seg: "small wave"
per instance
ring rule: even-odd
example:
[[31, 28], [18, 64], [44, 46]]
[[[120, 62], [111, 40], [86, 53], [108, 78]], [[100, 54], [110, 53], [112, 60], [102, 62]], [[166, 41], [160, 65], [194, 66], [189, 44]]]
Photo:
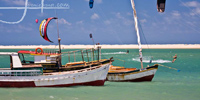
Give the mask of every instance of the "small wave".
[[49, 98], [53, 99], [55, 97], [53, 96], [49, 96]]
[[[152, 63], [171, 63], [171, 61], [167, 60], [160, 59], [156, 60], [152, 60]], [[143, 59], [144, 64], [145, 63], [149, 63], [150, 61], [151, 60], [147, 60]], [[134, 58], [131, 60], [135, 61], [140, 62], [140, 59], [136, 59]]]
[[102, 53], [103, 55], [116, 54], [126, 54], [126, 52], [114, 52], [110, 53]]
[[167, 60], [157, 59], [159, 60], [152, 60], [152, 63], [173, 63], [171, 61]]

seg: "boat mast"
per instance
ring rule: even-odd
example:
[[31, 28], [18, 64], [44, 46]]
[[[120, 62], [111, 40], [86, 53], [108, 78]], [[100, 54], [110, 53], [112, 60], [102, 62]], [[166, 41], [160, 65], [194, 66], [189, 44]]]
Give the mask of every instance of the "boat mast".
[[61, 47], [60, 43], [61, 39], [59, 35], [58, 22], [58, 18], [57, 20], [57, 29], [58, 37], [59, 49], [59, 53], [61, 53]]
[[60, 68], [62, 66], [61, 59], [61, 47], [60, 43], [61, 39], [59, 35], [58, 20], [57, 13], [56, 11], [55, 11], [57, 19], [56, 18], [57, 24], [57, 30], [58, 38], [59, 50], [59, 55], [60, 53], [58, 60], [59, 58], [58, 64]]
[[131, 0], [131, 4], [133, 9], [134, 19], [135, 23], [135, 27], [137, 35], [138, 44], [139, 48], [139, 54], [141, 65], [142, 70], [143, 68], [142, 55], [142, 48], [140, 38], [139, 30], [138, 25], [138, 21], [135, 8], [134, 0]]

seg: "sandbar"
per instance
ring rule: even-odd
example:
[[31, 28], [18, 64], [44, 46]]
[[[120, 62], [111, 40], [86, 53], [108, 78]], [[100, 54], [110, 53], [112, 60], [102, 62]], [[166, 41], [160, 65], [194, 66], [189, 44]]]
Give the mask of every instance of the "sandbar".
[[[200, 49], [200, 44], [152, 44], [148, 45], [142, 45], [142, 48], [145, 49]], [[58, 49], [58, 45], [0, 45], [0, 49], [35, 49], [39, 47], [43, 49]], [[134, 44], [128, 44], [122, 45], [116, 44], [112, 45], [106, 44], [102, 44], [104, 45], [98, 45], [103, 49], [138, 49], [138, 45]], [[95, 46], [93, 45], [61, 45], [61, 48], [64, 49], [85, 49], [92, 48]]]

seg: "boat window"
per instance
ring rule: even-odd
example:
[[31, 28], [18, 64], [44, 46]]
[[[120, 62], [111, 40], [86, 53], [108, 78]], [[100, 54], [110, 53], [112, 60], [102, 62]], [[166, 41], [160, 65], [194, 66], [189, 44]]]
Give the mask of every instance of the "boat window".
[[29, 54], [19, 54], [20, 59], [22, 63], [22, 64], [29, 63], [34, 63], [34, 56], [33, 56]]
[[8, 55], [3, 55], [1, 56], [0, 57], [0, 62], [1, 60], [0, 64], [0, 68], [10, 68], [10, 56]]
[[19, 54], [20, 61], [23, 63], [25, 63], [24, 60], [25, 62], [24, 55], [23, 54]]

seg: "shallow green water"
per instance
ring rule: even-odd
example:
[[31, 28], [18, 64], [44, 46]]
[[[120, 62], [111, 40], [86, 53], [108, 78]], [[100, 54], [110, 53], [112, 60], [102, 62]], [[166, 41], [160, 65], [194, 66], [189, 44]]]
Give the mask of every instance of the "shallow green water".
[[[105, 82], [104, 86], [97, 87], [93, 86], [81, 86], [58, 88], [0, 88], [0, 92], [1, 98], [0, 100], [199, 100], [200, 98], [200, 60], [199, 62], [200, 56], [200, 49], [174, 49], [176, 50], [168, 49], [153, 49], [151, 50], [143, 50], [144, 64], [146, 67], [152, 55], [153, 57], [153, 64], [157, 63], [176, 68], [181, 70], [180, 72], [167, 68], [160, 66], [152, 82], [142, 82], [138, 83], [124, 82]], [[125, 63], [116, 59], [113, 64], [115, 65], [129, 67], [135, 67], [140, 68], [139, 58], [137, 49], [129, 50], [130, 54], [126, 54], [126, 50], [120, 49], [116, 49], [114, 50], [110, 49], [107, 50], [102, 50], [102, 58], [108, 58], [112, 57], [125, 60]], [[1, 67], [5, 67], [5, 65], [9, 66], [8, 61], [9, 63], [9, 57], [0, 57], [1, 63]], [[170, 62], [173, 58], [172, 58], [177, 53], [178, 57], [174, 64]], [[67, 55], [62, 55], [64, 56], [62, 60], [63, 64], [66, 63]], [[19, 50], [0, 50], [0, 52], [6, 52], [17, 51]], [[29, 55], [25, 58], [32, 59]], [[68, 50], [62, 50], [65, 51], [70, 51]]]

